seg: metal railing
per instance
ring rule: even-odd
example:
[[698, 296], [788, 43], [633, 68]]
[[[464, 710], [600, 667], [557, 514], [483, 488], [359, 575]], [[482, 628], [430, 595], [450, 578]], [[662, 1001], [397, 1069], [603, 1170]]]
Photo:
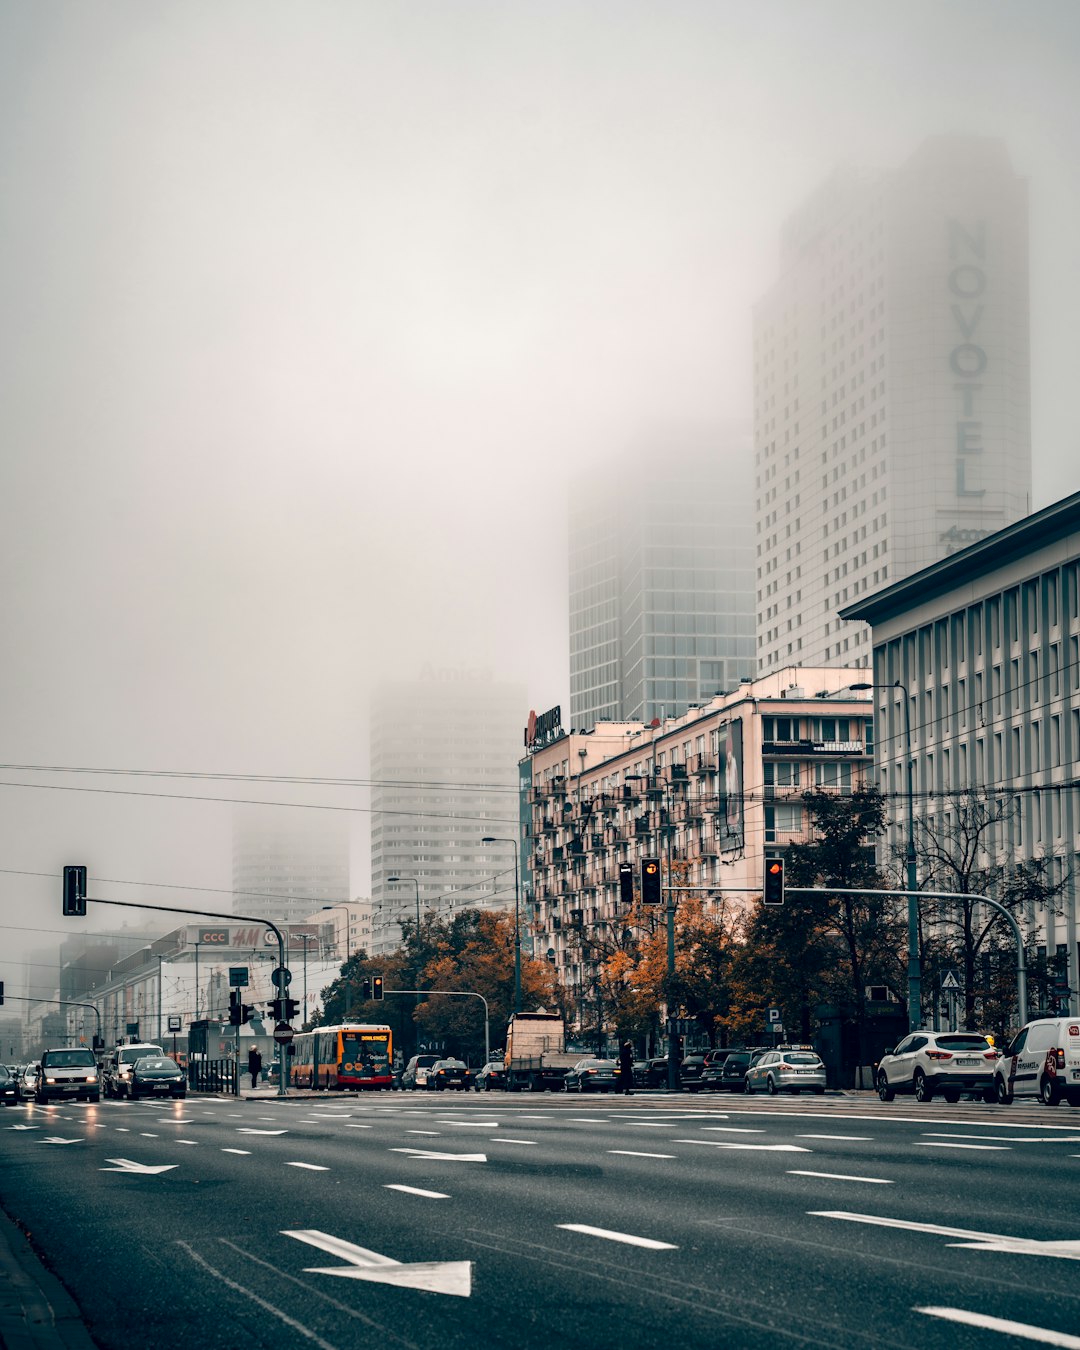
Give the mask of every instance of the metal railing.
[[238, 1062], [232, 1059], [200, 1060], [188, 1061], [188, 1083], [192, 1091], [221, 1093], [238, 1096]]

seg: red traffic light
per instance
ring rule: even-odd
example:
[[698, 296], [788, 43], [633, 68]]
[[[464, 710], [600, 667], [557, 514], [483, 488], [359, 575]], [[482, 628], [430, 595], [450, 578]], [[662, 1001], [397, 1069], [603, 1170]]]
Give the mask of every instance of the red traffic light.
[[781, 858], [766, 859], [765, 865], [763, 891], [763, 903], [768, 906], [779, 906], [784, 904], [784, 864]]

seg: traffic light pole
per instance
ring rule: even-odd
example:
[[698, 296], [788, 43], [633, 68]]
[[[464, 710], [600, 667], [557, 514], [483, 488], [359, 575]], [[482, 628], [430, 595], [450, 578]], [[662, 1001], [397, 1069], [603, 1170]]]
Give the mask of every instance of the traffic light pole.
[[[82, 898], [83, 902], [177, 914], [184, 914], [194, 917], [208, 917], [259, 924], [275, 934], [279, 950], [279, 968], [285, 969], [285, 945], [282, 933], [274, 923], [264, 918], [256, 916], [208, 911], [193, 911], [177, 907], [109, 900], [86, 896]], [[286, 1046], [275, 1038], [279, 1073], [278, 1096], [283, 1097], [287, 1095], [285, 1082]]]
[[[970, 893], [898, 890], [888, 890], [824, 887], [787, 887], [789, 894], [815, 894], [838, 895], [843, 894], [889, 896], [904, 898], [911, 902], [914, 897], [921, 899], [964, 900], [975, 901], [985, 904], [1002, 915], [1010, 925], [1017, 947], [1017, 989], [1019, 1022], [1021, 1026], [1027, 1021], [1027, 988], [1026, 955], [1022, 932], [1014, 915], [1005, 906], [985, 895]], [[908, 1027], [914, 1031], [918, 1027]]]
[[490, 1055], [489, 1012], [486, 998], [478, 993], [473, 991], [422, 990], [392, 990], [384, 989], [384, 995], [412, 995], [420, 993], [456, 997], [474, 997], [480, 999], [484, 1007], [485, 1059], [485, 1064], [489, 1061]]
[[73, 1006], [93, 1009], [96, 1017], [97, 1031], [95, 1039], [103, 1047], [101, 1012], [92, 1002], [55, 999], [32, 999], [28, 997], [7, 994], [5, 1000], [41, 1003], [54, 1003], [60, 1006]]

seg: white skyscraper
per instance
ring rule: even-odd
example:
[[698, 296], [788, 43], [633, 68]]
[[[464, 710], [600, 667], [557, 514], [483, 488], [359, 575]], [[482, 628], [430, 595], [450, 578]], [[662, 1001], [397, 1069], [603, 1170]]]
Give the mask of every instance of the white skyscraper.
[[838, 173], [785, 225], [780, 279], [756, 308], [754, 322], [757, 642], [761, 672], [789, 665], [866, 665], [871, 655], [868, 628], [840, 621], [838, 609], [1024, 517], [1030, 510], [1027, 191], [998, 140], [959, 136], [932, 138], [896, 172], [872, 175]]
[[279, 808], [238, 807], [233, 823], [233, 911], [288, 924], [305, 922], [313, 910], [347, 901], [350, 896], [350, 833], [348, 821], [335, 813], [308, 811], [300, 818]]

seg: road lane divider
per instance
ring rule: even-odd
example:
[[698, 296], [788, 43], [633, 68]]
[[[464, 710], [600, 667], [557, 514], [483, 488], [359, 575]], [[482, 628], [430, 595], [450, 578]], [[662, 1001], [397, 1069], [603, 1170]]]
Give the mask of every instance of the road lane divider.
[[653, 1250], [677, 1250], [677, 1245], [641, 1236], [623, 1233], [582, 1224], [560, 1224], [556, 1227], [569, 1231], [602, 1239]]
[[845, 1181], [860, 1182], [871, 1184], [894, 1184], [893, 1180], [861, 1176], [795, 1169], [789, 1169], [787, 1174]]

